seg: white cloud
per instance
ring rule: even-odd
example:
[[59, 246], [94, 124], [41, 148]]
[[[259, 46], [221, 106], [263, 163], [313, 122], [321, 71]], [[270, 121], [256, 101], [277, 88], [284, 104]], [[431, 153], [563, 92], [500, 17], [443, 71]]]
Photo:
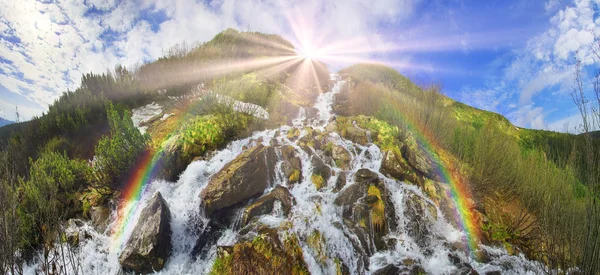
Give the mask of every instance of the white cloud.
[[543, 107], [538, 107], [531, 105], [526, 105], [521, 107], [517, 110], [508, 114], [508, 118], [516, 125], [521, 127], [525, 127], [539, 129], [543, 129], [547, 126], [544, 119], [544, 111]]
[[[177, 43], [185, 41], [189, 43], [209, 40], [218, 32], [229, 27], [281, 34], [289, 34], [287, 11], [298, 11], [293, 16], [300, 15], [307, 22], [311, 22], [316, 31], [325, 35], [328, 40], [348, 40], [362, 37], [358, 46], [371, 49], [386, 46], [386, 41], [376, 31], [377, 25], [384, 22], [396, 22], [409, 17], [413, 12], [417, 1], [393, 0], [353, 0], [334, 3], [326, 0], [300, 1], [288, 6], [277, 0], [254, 0], [244, 1], [228, 0], [214, 1], [209, 4], [196, 1], [137, 0], [133, 1], [100, 0], [80, 1], [59, 0], [55, 3], [43, 3], [30, 0], [15, 2], [0, 0], [0, 52], [3, 60], [0, 64], [0, 84], [10, 91], [24, 96], [29, 100], [45, 107], [63, 92], [78, 87], [82, 73], [94, 72], [101, 73], [119, 63], [128, 66], [160, 57], [164, 50]], [[163, 12], [167, 17], [154, 32], [149, 22], [140, 17], [140, 9], [152, 9], [150, 13]], [[116, 40], [108, 41], [101, 35], [109, 29]], [[98, 12], [90, 12], [93, 7]]]
[[[518, 110], [510, 114], [515, 123], [521, 126], [528, 126], [536, 128], [543, 128], [545, 114], [539, 104], [539, 98], [566, 94], [572, 85], [575, 57], [581, 59], [584, 65], [598, 64], [599, 60], [592, 59], [591, 45], [594, 38], [593, 32], [600, 30], [600, 19], [596, 19], [600, 5], [600, 0], [574, 0], [573, 4], [567, 6], [557, 11], [550, 21], [551, 25], [548, 30], [527, 41], [525, 48], [517, 53], [515, 59], [505, 68], [503, 80], [513, 83], [520, 92], [518, 100]], [[557, 1], [548, 1], [545, 7], [547, 11], [556, 9], [561, 3]]]

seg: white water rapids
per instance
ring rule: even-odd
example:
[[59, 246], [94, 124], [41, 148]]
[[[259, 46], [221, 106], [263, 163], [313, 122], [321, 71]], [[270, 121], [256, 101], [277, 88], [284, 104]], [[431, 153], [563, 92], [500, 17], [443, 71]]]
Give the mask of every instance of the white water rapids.
[[[312, 167], [310, 154], [299, 147], [297, 139], [289, 140], [286, 133], [294, 128], [301, 129], [301, 137], [307, 134], [305, 127], [323, 130], [333, 116], [332, 109], [335, 94], [339, 92], [344, 82], [332, 74], [335, 84], [331, 92], [320, 94], [315, 105], [319, 112], [314, 119], [307, 119], [303, 109], [291, 126], [257, 132], [248, 138], [231, 142], [209, 160], [195, 161], [188, 166], [177, 182], [153, 181], [141, 200], [142, 204], [153, 196], [159, 190], [170, 208], [173, 250], [164, 268], [158, 274], [206, 274], [211, 270], [218, 245], [234, 245], [239, 239], [239, 227], [230, 225], [204, 256], [194, 260], [192, 253], [195, 244], [209, 219], [200, 212], [201, 199], [199, 195], [209, 182], [209, 178], [244, 150], [261, 142], [266, 146], [272, 145], [272, 140], [277, 146], [292, 145], [302, 162], [302, 182], [289, 186], [281, 169], [281, 160], [276, 165], [276, 179], [265, 192], [265, 194], [278, 185], [288, 187], [296, 202], [286, 218], [277, 206], [272, 214], [260, 216], [259, 222], [274, 228], [287, 221], [293, 223], [292, 230], [299, 238], [305, 261], [311, 274], [336, 274], [334, 259], [339, 259], [349, 269], [351, 274], [369, 274], [389, 264], [397, 264], [411, 258], [429, 274], [454, 274], [459, 271], [447, 256], [451, 252], [481, 274], [492, 271], [499, 271], [505, 274], [542, 274], [539, 263], [529, 261], [522, 256], [510, 256], [502, 249], [482, 246], [490, 257], [489, 263], [479, 263], [461, 251], [451, 251], [446, 244], [461, 242], [465, 233], [454, 228], [447, 222], [439, 209], [435, 208], [436, 213], [429, 213], [430, 209], [425, 209], [429, 240], [424, 248], [408, 234], [408, 226], [414, 218], [406, 208], [406, 201], [411, 196], [419, 196], [422, 200], [431, 202], [417, 186], [400, 182], [379, 173], [382, 159], [382, 151], [372, 143], [362, 146], [333, 133], [327, 137], [328, 141], [345, 148], [352, 156], [347, 175], [346, 188], [354, 183], [354, 175], [359, 169], [366, 168], [378, 174], [391, 194], [398, 226], [385, 236], [385, 240], [396, 240], [390, 249], [376, 252], [368, 257], [368, 266], [361, 264], [362, 255], [351, 243], [358, 238], [344, 225], [342, 209], [333, 202], [341, 192], [334, 192], [335, 182], [343, 170], [332, 165], [333, 172], [325, 187], [318, 191], [311, 182]], [[74, 252], [77, 262], [75, 271], [72, 266], [65, 267], [70, 273], [87, 274], [117, 274], [121, 271], [118, 259], [120, 251], [111, 251], [110, 229], [105, 232], [97, 232], [90, 226], [85, 224], [78, 229], [87, 232], [90, 238], [82, 239]], [[319, 263], [314, 252], [305, 241], [314, 230], [320, 231], [325, 240], [327, 264]], [[36, 262], [26, 265], [24, 271], [30, 275], [40, 271], [40, 264]], [[311, 148], [311, 154], [323, 154]]]

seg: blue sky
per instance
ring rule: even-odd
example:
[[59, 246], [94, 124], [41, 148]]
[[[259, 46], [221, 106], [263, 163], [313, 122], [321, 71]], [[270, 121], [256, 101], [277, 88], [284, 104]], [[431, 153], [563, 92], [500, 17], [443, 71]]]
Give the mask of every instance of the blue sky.
[[[441, 83], [447, 95], [471, 105], [503, 114], [518, 126], [574, 132], [580, 120], [569, 93], [573, 78], [574, 58], [582, 58], [585, 74], [591, 75], [600, 65], [600, 60], [594, 59], [590, 48], [595, 33], [600, 31], [600, 0], [432, 1], [384, 0], [349, 0], [336, 2], [321, 0], [284, 2], [280, 0], [246, 0], [191, 1], [141, 0], [129, 1], [107, 0], [63, 1], [0, 1], [0, 116], [14, 120], [14, 110], [17, 105], [24, 120], [39, 115], [63, 92], [78, 87], [82, 73], [103, 72], [119, 63], [130, 67], [159, 58], [167, 48], [183, 41], [191, 45], [209, 40], [217, 33], [229, 27], [280, 34], [300, 45], [309, 40], [321, 47], [341, 42], [362, 52], [354, 60], [374, 60], [387, 63], [420, 84]], [[331, 62], [331, 69], [339, 69], [353, 62]]]

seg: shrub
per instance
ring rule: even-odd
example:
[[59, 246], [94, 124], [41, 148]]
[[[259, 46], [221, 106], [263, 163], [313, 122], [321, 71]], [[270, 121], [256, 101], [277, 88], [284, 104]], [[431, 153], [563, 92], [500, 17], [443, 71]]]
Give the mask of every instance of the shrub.
[[95, 149], [95, 155], [94, 166], [96, 173], [98, 183], [104, 186], [114, 187], [118, 187], [132, 166], [144, 151], [148, 141], [148, 137], [142, 134], [134, 126], [128, 111], [116, 107], [111, 103], [106, 105], [106, 110], [110, 128], [110, 136], [104, 136], [99, 142]]

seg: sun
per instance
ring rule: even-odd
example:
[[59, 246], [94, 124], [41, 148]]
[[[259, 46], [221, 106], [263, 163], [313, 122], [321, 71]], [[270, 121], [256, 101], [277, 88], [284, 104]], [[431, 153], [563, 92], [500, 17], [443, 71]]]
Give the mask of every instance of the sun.
[[299, 49], [298, 54], [298, 55], [304, 59], [308, 59], [312, 60], [317, 59], [320, 55], [320, 51], [316, 48], [311, 45], [305, 45]]

